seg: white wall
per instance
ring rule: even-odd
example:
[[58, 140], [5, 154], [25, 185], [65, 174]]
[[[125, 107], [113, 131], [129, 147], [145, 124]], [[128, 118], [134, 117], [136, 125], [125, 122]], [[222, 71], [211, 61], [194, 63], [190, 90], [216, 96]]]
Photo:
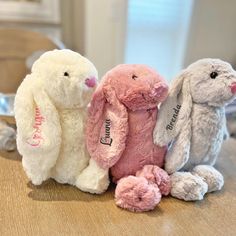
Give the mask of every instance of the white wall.
[[85, 55], [94, 63], [97, 68], [99, 72], [99, 76], [102, 76], [115, 65], [124, 62], [124, 48], [125, 40], [126, 20], [127, 4], [127, 0], [85, 0]]
[[215, 57], [220, 58], [229, 62], [236, 65], [236, 0], [195, 0], [195, 4], [193, 10], [192, 22], [190, 26], [190, 33], [188, 42], [187, 47], [185, 61], [185, 66], [193, 62], [198, 59], [206, 57]]
[[168, 82], [180, 71], [183, 66], [184, 58], [185, 54], [187, 37], [189, 32], [189, 25], [192, 13], [193, 0], [148, 0], [145, 1], [141, 0], [129, 0], [127, 33], [126, 54], [125, 63], [131, 63], [146, 64], [156, 69]]
[[85, 6], [84, 2], [87, 0], [68, 0], [70, 1], [61, 0], [61, 4], [62, 30], [62, 39], [66, 46], [67, 47], [78, 52], [82, 54], [84, 54], [85, 49], [84, 48], [85, 28], [84, 30], [85, 22]]

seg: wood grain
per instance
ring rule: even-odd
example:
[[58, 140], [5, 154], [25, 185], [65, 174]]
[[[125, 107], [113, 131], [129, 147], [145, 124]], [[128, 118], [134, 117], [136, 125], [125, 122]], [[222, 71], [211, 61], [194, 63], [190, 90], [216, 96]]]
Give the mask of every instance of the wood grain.
[[115, 206], [114, 199], [114, 187], [112, 187], [104, 194], [100, 196], [87, 194], [80, 191], [74, 187], [67, 185], [61, 185], [51, 180], [38, 187], [33, 186], [28, 180], [22, 168], [19, 154], [15, 152], [11, 153], [0, 153], [0, 236], [17, 235], [54, 235], [120, 235], [133, 235], [137, 236], [150, 235], [205, 235], [209, 236], [226, 235], [235, 235], [236, 227], [236, 140], [231, 139], [224, 144], [224, 147], [216, 167], [224, 174], [225, 180], [225, 185], [222, 191], [213, 194], [208, 194], [203, 201], [195, 202], [185, 202], [170, 197], [164, 198], [160, 204], [154, 211], [146, 213], [132, 213], [121, 209]]
[[29, 72], [26, 67], [26, 58], [36, 51], [43, 50], [51, 50], [60, 47], [54, 41], [48, 38], [44, 35], [39, 33], [25, 30], [21, 29], [0, 29], [0, 82], [0, 92], [7, 93], [15, 93], [18, 87], [22, 80], [25, 76]]

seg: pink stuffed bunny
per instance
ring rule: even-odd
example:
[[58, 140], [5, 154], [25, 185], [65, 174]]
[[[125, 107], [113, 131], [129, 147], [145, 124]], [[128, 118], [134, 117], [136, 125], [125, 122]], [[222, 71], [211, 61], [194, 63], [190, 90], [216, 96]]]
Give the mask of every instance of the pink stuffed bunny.
[[128, 65], [124, 64], [115, 67], [105, 75], [96, 91], [93, 95], [89, 110], [87, 126], [87, 148], [92, 158], [104, 169], [110, 168], [111, 174], [114, 182], [118, 184], [115, 192], [116, 204], [121, 207], [133, 211], [147, 211], [152, 209], [160, 202], [162, 194], [168, 195], [170, 190], [170, 180], [168, 174], [159, 167], [163, 167], [164, 158], [166, 151], [166, 147], [158, 147], [153, 144], [153, 130], [156, 122], [157, 114], [157, 104], [166, 99], [168, 88], [164, 80], [152, 69], [144, 65]]

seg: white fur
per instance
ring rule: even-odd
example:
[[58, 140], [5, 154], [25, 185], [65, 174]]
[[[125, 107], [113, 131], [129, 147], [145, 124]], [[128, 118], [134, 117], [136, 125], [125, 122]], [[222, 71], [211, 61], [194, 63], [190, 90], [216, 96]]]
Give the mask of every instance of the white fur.
[[[236, 83], [236, 72], [232, 69], [231, 65], [218, 59], [203, 59], [194, 63], [182, 72], [173, 82], [170, 89], [169, 95], [160, 108], [159, 115], [154, 132], [154, 142], [161, 146], [173, 141], [166, 157], [165, 169], [171, 175], [172, 183], [172, 188], [171, 192], [172, 196], [189, 201], [192, 200], [201, 200], [206, 192], [210, 192], [218, 190], [222, 188], [224, 182], [223, 177], [213, 166], [215, 163], [223, 141], [228, 135], [224, 107], [226, 104], [231, 102], [235, 97], [231, 90], [232, 83]], [[218, 76], [215, 79], [210, 77], [211, 72], [217, 72]], [[178, 109], [172, 109], [178, 107]]]
[[[86, 111], [91, 95], [94, 90], [85, 84], [86, 79], [92, 77], [97, 77], [97, 72], [93, 64], [88, 60], [77, 53], [69, 50], [54, 50], [45, 53], [34, 63], [31, 74], [26, 77], [20, 86], [17, 92], [14, 106], [17, 128], [17, 146], [20, 153], [23, 157], [22, 161], [24, 169], [34, 185], [38, 185], [49, 178], [53, 178], [60, 183], [67, 183], [78, 186], [83, 186], [81, 190], [93, 193], [100, 193], [106, 190], [109, 183], [108, 172], [94, 164], [90, 173], [89, 157], [85, 145], [84, 135], [85, 123], [87, 113]], [[95, 172], [100, 173], [94, 186], [91, 182]], [[83, 175], [86, 171], [87, 178], [82, 178], [78, 181], [80, 174]]]
[[89, 165], [79, 176], [76, 182], [76, 186], [83, 191], [93, 193], [99, 193], [104, 192], [107, 188], [109, 184], [110, 183], [106, 180], [109, 178], [108, 173], [108, 171], [98, 167], [97, 163], [92, 159], [90, 159], [89, 164]]

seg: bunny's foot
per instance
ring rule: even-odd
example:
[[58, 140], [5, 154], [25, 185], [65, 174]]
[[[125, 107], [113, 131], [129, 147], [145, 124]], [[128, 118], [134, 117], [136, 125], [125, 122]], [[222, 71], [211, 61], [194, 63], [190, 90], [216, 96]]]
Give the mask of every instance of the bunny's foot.
[[31, 175], [26, 171], [27, 175], [31, 181], [34, 185], [40, 185], [45, 181], [50, 178], [47, 173], [42, 173], [42, 172], [39, 174], [38, 175], [34, 173], [35, 174]]
[[204, 196], [207, 191], [208, 187], [201, 177], [193, 175], [189, 172], [175, 172], [175, 173], [171, 175], [171, 180], [172, 186], [171, 191], [171, 195], [176, 198], [185, 200], [186, 201], [191, 201], [202, 200]]
[[38, 166], [39, 165], [34, 165], [28, 161], [28, 163], [25, 159], [25, 157], [23, 157], [22, 160], [22, 164], [25, 171], [28, 177], [34, 185], [41, 185], [45, 180], [49, 179], [51, 175], [51, 171], [47, 169], [43, 169]]
[[28, 177], [34, 185], [40, 185], [45, 181], [50, 178], [50, 173], [47, 171], [38, 170], [26, 169], [24, 166], [24, 169]]
[[109, 179], [109, 177], [108, 170], [103, 169], [99, 167], [93, 159], [90, 159], [90, 161], [88, 167], [83, 170], [83, 171], [78, 177], [75, 185], [81, 190], [85, 192], [87, 192], [95, 194], [100, 194], [107, 190], [108, 187], [110, 182]]
[[143, 177], [129, 176], [119, 180], [115, 191], [115, 198], [116, 204], [120, 207], [131, 211], [138, 212], [148, 211], [154, 209], [156, 205], [160, 202], [161, 198], [161, 193], [157, 185], [155, 184], [150, 184], [147, 179]]
[[195, 169], [192, 170], [192, 174], [200, 177], [206, 182], [208, 186], [208, 191], [206, 192], [211, 192], [219, 190], [223, 187], [224, 183], [224, 179], [221, 173], [214, 168], [214, 167], [207, 165], [199, 165], [193, 168]]
[[160, 167], [153, 165], [145, 165], [142, 170], [138, 171], [136, 174], [137, 177], [143, 177], [147, 179], [149, 183], [153, 183], [157, 185], [159, 187], [161, 194], [166, 196], [170, 193], [171, 187], [171, 182], [170, 177], [165, 170], [161, 169]]

